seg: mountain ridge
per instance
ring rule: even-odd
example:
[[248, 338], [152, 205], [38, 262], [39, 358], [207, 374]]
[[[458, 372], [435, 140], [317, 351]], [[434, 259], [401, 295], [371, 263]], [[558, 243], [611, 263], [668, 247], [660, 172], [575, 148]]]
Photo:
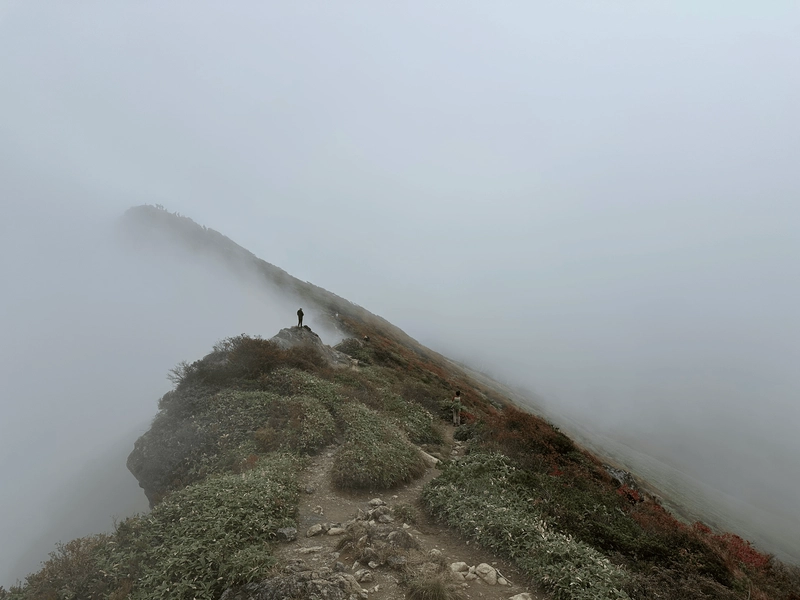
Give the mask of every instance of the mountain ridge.
[[[417, 509], [479, 547], [512, 561], [533, 586], [554, 598], [574, 600], [601, 598], [740, 598], [800, 599], [800, 571], [762, 554], [736, 535], [715, 532], [701, 523], [683, 524], [662, 508], [660, 500], [629, 476], [611, 469], [548, 422], [516, 407], [522, 398], [514, 390], [426, 348], [386, 320], [322, 288], [300, 280], [248, 252], [223, 235], [155, 206], [129, 209], [121, 224], [131, 240], [145, 248], [162, 241], [222, 259], [232, 270], [252, 271], [317, 311], [319, 324], [346, 337], [334, 348], [351, 359], [351, 366], [334, 370], [314, 342], [285, 346], [245, 334], [219, 342], [203, 359], [179, 365], [173, 372], [174, 389], [163, 396], [150, 430], [138, 440], [129, 463], [154, 507], [152, 515], [122, 521], [113, 535], [78, 540], [60, 551], [22, 586], [0, 594], [0, 598], [33, 598], [270, 597], [270, 587], [289, 576], [274, 561], [280, 531], [298, 525], [298, 473], [322, 451], [331, 454], [326, 477], [338, 494], [398, 489], [437, 469], [421, 490]], [[471, 588], [431, 558], [398, 552], [375, 524], [357, 517], [342, 524], [343, 553], [367, 566], [378, 574], [405, 560], [397, 590], [411, 598], [418, 586], [439, 585], [445, 598], [471, 597]], [[452, 393], [462, 389], [461, 423], [452, 423]], [[381, 514], [396, 517], [408, 509], [393, 506]], [[347, 578], [350, 597], [363, 593]], [[376, 589], [369, 597], [391, 598]]]

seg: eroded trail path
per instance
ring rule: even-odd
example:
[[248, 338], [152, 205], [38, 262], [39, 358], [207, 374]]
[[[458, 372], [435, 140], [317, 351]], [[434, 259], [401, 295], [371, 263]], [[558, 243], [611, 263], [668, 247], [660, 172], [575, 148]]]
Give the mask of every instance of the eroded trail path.
[[[509, 563], [465, 541], [428, 517], [419, 505], [422, 487], [440, 473], [435, 467], [429, 467], [423, 477], [403, 487], [387, 492], [344, 492], [333, 488], [329, 479], [335, 448], [330, 448], [313, 458], [302, 478], [297, 539], [283, 543], [275, 550], [279, 563], [310, 572], [307, 577], [324, 577], [332, 571], [339, 576], [339, 586], [349, 587], [348, 595], [376, 600], [404, 600], [409, 588], [402, 583], [412, 577], [435, 578], [450, 582], [464, 600], [480, 599], [491, 600], [543, 600], [546, 596], [527, 587], [524, 576]], [[453, 455], [464, 453], [461, 443], [452, 441], [452, 431], [448, 431]], [[461, 574], [453, 572], [453, 563], [460, 563]]]

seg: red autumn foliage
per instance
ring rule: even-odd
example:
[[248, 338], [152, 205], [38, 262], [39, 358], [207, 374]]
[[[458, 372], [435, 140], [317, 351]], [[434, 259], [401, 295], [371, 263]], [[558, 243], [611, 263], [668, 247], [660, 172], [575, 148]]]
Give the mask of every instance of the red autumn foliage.
[[731, 533], [716, 534], [706, 525], [700, 522], [695, 522], [692, 529], [704, 538], [707, 543], [719, 552], [733, 569], [743, 567], [756, 571], [762, 571], [768, 568], [771, 561], [771, 556], [762, 553], [753, 548], [750, 542], [745, 540], [739, 536]]
[[671, 534], [688, 530], [687, 526], [679, 521], [660, 505], [653, 502], [639, 503], [630, 513], [633, 519], [644, 529], [655, 533], [666, 534]]
[[572, 441], [567, 437], [541, 418], [522, 411], [512, 406], [508, 406], [502, 411], [493, 411], [488, 414], [486, 419], [491, 435], [491, 440], [506, 452], [513, 456], [526, 456], [537, 455], [546, 457], [563, 455], [576, 449]]
[[626, 485], [624, 485], [617, 489], [617, 494], [632, 504], [643, 502], [643, 499], [641, 495], [637, 490], [633, 489]]

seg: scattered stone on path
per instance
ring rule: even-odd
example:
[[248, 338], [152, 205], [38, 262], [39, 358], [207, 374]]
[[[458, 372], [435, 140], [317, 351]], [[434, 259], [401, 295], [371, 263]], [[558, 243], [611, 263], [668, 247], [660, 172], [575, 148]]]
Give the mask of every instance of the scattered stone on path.
[[489, 585], [497, 585], [497, 573], [495, 569], [491, 566], [485, 563], [480, 563], [475, 569], [475, 574], [483, 581]]
[[366, 546], [362, 551], [361, 557], [360, 559], [362, 563], [377, 562], [379, 561], [379, 557], [376, 551], [372, 547]]
[[313, 546], [311, 547], [303, 547], [298, 549], [297, 552], [300, 554], [306, 554], [315, 553], [323, 550], [323, 546]]
[[319, 535], [323, 532], [323, 527], [320, 523], [312, 525], [306, 532], [306, 537], [313, 537]]
[[375, 507], [381, 506], [385, 505], [385, 502], [381, 499], [376, 497], [376, 498], [371, 499], [368, 503], [370, 506]]
[[455, 562], [450, 565], [450, 569], [454, 572], [465, 572], [469, 571], [469, 565], [464, 562]]
[[436, 467], [440, 462], [440, 460], [420, 449], [419, 451], [424, 461], [428, 467]]
[[403, 567], [407, 564], [407, 557], [402, 555], [392, 555], [387, 558], [387, 563], [390, 567], [395, 569], [399, 569]]
[[369, 569], [362, 569], [353, 574], [355, 578], [359, 583], [366, 583], [374, 581], [374, 577], [372, 573]]
[[419, 549], [420, 545], [416, 538], [403, 529], [399, 529], [391, 532], [387, 537], [387, 541], [393, 545], [407, 550], [410, 549]]
[[531, 594], [526, 592], [525, 593], [521, 593], [513, 596], [508, 599], [509, 600], [533, 600], [533, 598]]
[[332, 527], [327, 531], [327, 535], [331, 536], [335, 536], [344, 534], [346, 531], [344, 528], [340, 527]]
[[277, 536], [280, 541], [289, 542], [293, 541], [297, 539], [297, 529], [293, 527], [284, 527], [286, 528], [281, 528], [276, 531]]

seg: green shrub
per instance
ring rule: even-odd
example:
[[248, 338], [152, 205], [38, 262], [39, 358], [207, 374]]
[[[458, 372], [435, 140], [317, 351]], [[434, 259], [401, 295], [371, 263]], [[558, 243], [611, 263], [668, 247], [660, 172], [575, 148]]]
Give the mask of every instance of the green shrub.
[[360, 365], [364, 366], [372, 364], [374, 360], [372, 349], [367, 345], [354, 338], [347, 338], [335, 346], [334, 347], [335, 349], [346, 354], [351, 357], [358, 360]]
[[473, 453], [461, 460], [444, 465], [442, 475], [425, 486], [422, 497], [432, 514], [484, 546], [513, 559], [521, 569], [544, 586], [559, 600], [592, 600], [629, 598], [623, 588], [630, 578], [623, 568], [614, 565], [595, 549], [571, 536], [553, 530], [537, 509], [534, 492], [520, 482], [520, 473], [509, 458], [495, 453]]
[[295, 524], [297, 509], [296, 460], [286, 454], [264, 457], [255, 468], [240, 475], [215, 476], [171, 494], [148, 514], [127, 519], [119, 524], [114, 534], [79, 539], [59, 547], [39, 572], [28, 577], [24, 585], [6, 595], [15, 600], [121, 600], [126, 597], [132, 600], [168, 599], [173, 600], [216, 600], [227, 586], [263, 579], [272, 565], [270, 546], [278, 528]]
[[172, 494], [147, 515], [126, 520], [118, 525], [114, 544], [108, 556], [107, 572], [116, 572], [118, 579], [129, 579], [136, 582], [130, 600], [161, 598], [180, 599], [217, 599], [227, 585], [258, 580], [266, 575], [272, 564], [269, 544], [275, 537], [278, 528], [295, 524], [297, 506], [297, 492], [294, 474], [297, 468], [297, 461], [286, 455], [273, 455], [247, 473], [213, 477]]
[[442, 444], [444, 440], [443, 433], [439, 424], [434, 418], [432, 414], [420, 405], [406, 400], [400, 396], [388, 393], [384, 402], [384, 410], [393, 416], [397, 424], [408, 436], [411, 441], [418, 444]]
[[349, 403], [338, 408], [338, 417], [347, 424], [344, 443], [336, 453], [332, 469], [333, 484], [340, 488], [387, 489], [412, 480], [424, 472], [425, 466], [420, 454], [404, 437], [393, 424], [377, 413], [361, 404]]
[[314, 372], [327, 370], [327, 364], [323, 356], [314, 348], [307, 346], [301, 346], [285, 349], [273, 342], [256, 337], [242, 335], [226, 339], [216, 344], [213, 351], [201, 359], [192, 363], [182, 362], [172, 369], [168, 375], [178, 391], [194, 385], [200, 385], [217, 388], [231, 385], [238, 380], [256, 380], [260, 377], [281, 367], [300, 369]]
[[269, 417], [265, 425], [255, 433], [256, 440], [262, 450], [271, 451], [284, 446], [303, 453], [314, 453], [331, 442], [336, 434], [336, 425], [330, 412], [323, 403], [315, 398], [302, 396], [293, 398], [279, 398], [272, 405]]
[[340, 385], [334, 382], [328, 381], [312, 373], [294, 368], [282, 367], [260, 377], [258, 381], [261, 388], [285, 397], [304, 396], [312, 397], [330, 410], [332, 410], [343, 402], [343, 398], [340, 392]]
[[[6, 594], [9, 599], [29, 599], [90, 600], [105, 598], [116, 589], [116, 580], [105, 576], [100, 570], [98, 558], [101, 550], [107, 547], [113, 537], [103, 534], [73, 540], [66, 544], [58, 543], [55, 551], [51, 552], [47, 561], [43, 563], [41, 570], [36, 573], [29, 575], [21, 588], [14, 588]], [[0, 598], [6, 597], [0, 593]]]
[[401, 503], [396, 505], [392, 509], [392, 513], [396, 519], [403, 523], [414, 524], [418, 521], [418, 516], [416, 508], [410, 504], [406, 503]]

